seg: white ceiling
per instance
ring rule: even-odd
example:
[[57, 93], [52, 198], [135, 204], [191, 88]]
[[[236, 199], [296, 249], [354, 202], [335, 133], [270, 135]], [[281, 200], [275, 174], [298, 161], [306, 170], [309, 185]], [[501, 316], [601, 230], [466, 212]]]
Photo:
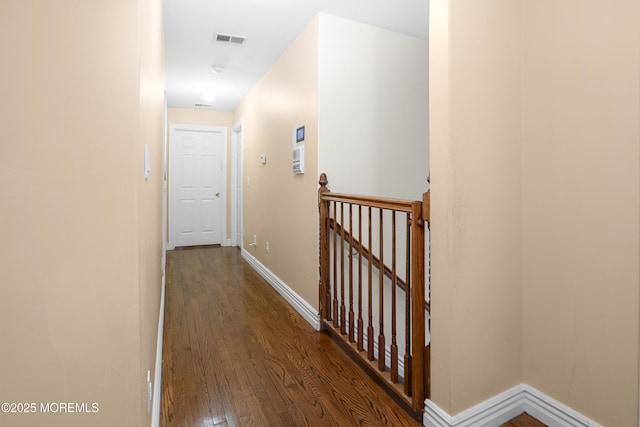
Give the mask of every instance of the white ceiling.
[[[166, 72], [166, 90], [168, 107], [212, 110], [219, 111], [233, 111], [240, 102], [284, 51], [309, 23], [319, 11], [421, 38], [426, 40], [428, 36], [428, 0], [163, 0], [164, 17]], [[235, 35], [247, 37], [243, 46], [214, 42], [215, 33]], [[216, 94], [215, 101], [208, 103], [201, 97], [205, 88], [212, 88]], [[212, 65], [222, 67], [223, 71], [217, 75], [211, 72]], [[196, 104], [207, 104], [209, 107], [197, 107]]]

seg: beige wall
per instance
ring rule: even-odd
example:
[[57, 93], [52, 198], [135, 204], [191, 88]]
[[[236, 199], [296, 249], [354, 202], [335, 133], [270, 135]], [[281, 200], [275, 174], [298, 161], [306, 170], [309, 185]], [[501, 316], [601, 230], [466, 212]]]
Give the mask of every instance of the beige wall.
[[640, 10], [636, 1], [622, 1], [604, 6], [597, 1], [518, 1], [495, 0], [472, 3], [455, 0], [432, 0], [430, 48], [432, 209], [433, 401], [452, 415], [523, 381], [603, 425], [629, 426], [638, 424], [639, 246], [639, 163], [640, 71], [638, 50]]
[[[234, 122], [244, 117], [244, 155], [243, 159], [244, 175], [244, 247], [307, 302], [316, 308], [318, 303], [318, 237], [317, 184], [318, 179], [317, 158], [318, 120], [317, 116], [318, 90], [318, 22], [317, 17], [291, 45], [245, 99], [234, 113]], [[305, 174], [297, 175], [292, 174], [292, 146], [293, 130], [296, 125], [305, 126]], [[249, 247], [253, 235], [257, 236], [258, 247]], [[260, 154], [266, 154], [267, 161], [264, 165], [259, 162]], [[270, 253], [266, 252], [264, 244], [270, 242]]]
[[180, 108], [169, 108], [167, 112], [167, 120], [168, 124], [183, 124], [209, 126], [214, 126], [231, 127], [232, 125], [233, 114], [230, 112], [221, 112], [205, 110], [179, 109]]
[[531, 0], [523, 3], [523, 123], [524, 381], [603, 425], [612, 426], [638, 426], [639, 243], [640, 75], [640, 4], [636, 1], [615, 1], [604, 4], [594, 0], [550, 1]]
[[432, 325], [432, 400], [452, 415], [522, 382], [521, 203], [520, 178], [520, 71], [518, 59], [520, 50], [519, 31], [520, 3], [508, 0], [465, 2], [453, 0], [431, 0], [430, 73], [432, 224], [431, 271]]
[[[231, 166], [231, 147], [233, 119], [233, 114], [230, 112], [221, 112], [206, 110], [197, 110], [187, 109], [169, 108], [167, 111], [167, 125], [178, 124], [183, 124], [205, 126], [217, 126], [227, 128], [227, 163]], [[223, 241], [230, 238], [231, 228], [231, 191], [227, 191], [227, 209], [226, 216], [227, 220], [225, 236], [223, 236]], [[232, 167], [227, 167], [227, 184], [228, 190], [231, 183], [231, 175]], [[171, 144], [169, 129], [166, 130], [169, 137], [169, 144]], [[169, 218], [168, 227], [171, 223]], [[167, 212], [169, 211], [167, 206]]]
[[[140, 371], [137, 377], [139, 387], [137, 395], [142, 397], [139, 409], [142, 418], [140, 425], [145, 426], [151, 424], [151, 415], [147, 410], [147, 392], [146, 375], [149, 370], [153, 384], [160, 379], [155, 378], [155, 370], [159, 312], [161, 293], [162, 273], [160, 268], [162, 255], [162, 183], [164, 123], [164, 44], [161, 0], [140, 0], [138, 20], [139, 54], [139, 106], [138, 141], [136, 169], [138, 184], [138, 210], [136, 219], [138, 231], [138, 278], [139, 294], [138, 298], [140, 330]], [[148, 180], [144, 181], [144, 150], [145, 144], [149, 146], [151, 167], [151, 172]]]
[[[6, 59], [0, 90], [0, 116], [4, 127], [3, 154], [0, 158], [0, 220], [2, 280], [0, 287], [0, 402], [98, 402], [98, 414], [2, 414], [2, 425], [103, 426], [138, 426], [148, 422], [142, 390], [155, 342], [158, 306], [141, 306], [141, 295], [156, 295], [160, 285], [147, 263], [155, 257], [159, 269], [159, 246], [141, 248], [140, 242], [159, 233], [157, 214], [151, 217], [150, 229], [140, 227], [151, 190], [141, 187], [141, 146], [147, 141], [153, 149], [162, 146], [149, 126], [163, 106], [156, 104], [157, 95], [139, 96], [148, 76], [157, 79], [156, 58], [140, 58], [136, 41], [150, 30], [151, 22], [137, 13], [144, 9], [157, 19], [159, 4], [115, 0], [107, 3], [92, 3], [33, 1], [4, 1], [0, 7], [0, 45]], [[138, 64], [149, 67], [142, 75]]]
[[319, 171], [327, 173], [332, 188], [337, 192], [412, 199], [417, 201], [426, 190], [429, 171], [428, 113], [428, 41], [325, 14], [320, 14], [319, 67], [319, 120], [320, 124]]

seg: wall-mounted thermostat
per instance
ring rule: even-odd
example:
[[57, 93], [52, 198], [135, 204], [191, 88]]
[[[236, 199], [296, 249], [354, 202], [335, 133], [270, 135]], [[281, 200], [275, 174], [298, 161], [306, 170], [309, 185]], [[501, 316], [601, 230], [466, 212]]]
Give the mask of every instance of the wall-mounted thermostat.
[[294, 174], [304, 174], [304, 146], [299, 146], [294, 148], [293, 147], [292, 169]]

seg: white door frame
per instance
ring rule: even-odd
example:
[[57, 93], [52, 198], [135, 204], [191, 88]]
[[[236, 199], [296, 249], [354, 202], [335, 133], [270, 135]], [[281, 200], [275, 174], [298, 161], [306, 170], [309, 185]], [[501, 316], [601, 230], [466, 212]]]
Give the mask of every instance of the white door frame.
[[[173, 147], [176, 132], [184, 131], [207, 132], [219, 132], [223, 129], [226, 135], [227, 128], [218, 126], [188, 125], [186, 124], [170, 124], [169, 154], [169, 169], [168, 186], [169, 212], [168, 249], [171, 250], [175, 249], [174, 230], [174, 222], [175, 216], [173, 211], [174, 199], [175, 196], [171, 190], [172, 176], [174, 172], [174, 157], [175, 153]], [[221, 200], [222, 200], [221, 207], [221, 243], [224, 244], [226, 240], [226, 228], [227, 220], [226, 216], [227, 204], [227, 152], [228, 140], [223, 145], [222, 167]]]
[[164, 280], [166, 265], [166, 253], [168, 246], [168, 238], [167, 234], [168, 224], [168, 198], [167, 200], [168, 185], [167, 180], [168, 172], [167, 168], [168, 164], [168, 128], [168, 112], [166, 90], [163, 97], [163, 141], [162, 164], [162, 247], [161, 268], [163, 279]]
[[243, 169], [242, 167], [244, 139], [244, 118], [240, 118], [232, 127], [231, 166], [231, 185], [230, 192], [231, 210], [230, 214], [231, 218], [231, 231], [230, 246], [238, 246], [242, 249], [242, 238], [238, 239], [238, 235], [243, 236], [242, 222], [243, 214]]

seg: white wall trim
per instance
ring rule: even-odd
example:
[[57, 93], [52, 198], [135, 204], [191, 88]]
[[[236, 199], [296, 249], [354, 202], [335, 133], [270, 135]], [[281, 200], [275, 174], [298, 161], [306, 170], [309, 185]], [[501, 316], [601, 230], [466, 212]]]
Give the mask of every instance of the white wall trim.
[[319, 313], [286, 284], [265, 266], [247, 251], [243, 248], [241, 251], [242, 256], [252, 267], [261, 276], [284, 298], [288, 301], [291, 306], [310, 324], [317, 330], [320, 331], [320, 320]]
[[151, 427], [160, 427], [160, 412], [162, 365], [163, 339], [164, 321], [165, 289], [165, 277], [163, 273], [161, 289], [160, 306], [157, 337], [156, 359], [155, 364], [154, 382], [152, 402]]
[[449, 415], [430, 400], [425, 401], [425, 409], [423, 419], [424, 426], [431, 427], [496, 427], [525, 412], [551, 427], [600, 427], [600, 425], [530, 386], [526, 384], [520, 384], [454, 416]]
[[242, 157], [244, 118], [242, 116], [231, 128], [232, 135], [231, 146], [231, 173], [230, 196], [230, 214], [231, 246], [242, 246], [242, 238], [238, 238], [238, 234], [242, 234], [242, 220], [237, 219], [242, 215], [243, 180], [242, 161]]
[[449, 415], [430, 400], [425, 401], [425, 410], [423, 420], [424, 426], [437, 427], [463, 427], [478, 426], [497, 427], [522, 413], [521, 405], [521, 401], [522, 384], [512, 388], [477, 405], [453, 416]]
[[522, 393], [524, 398], [524, 411], [551, 427], [559, 426], [566, 427], [580, 426], [581, 427], [602, 427], [598, 423], [588, 418], [530, 386], [525, 384], [524, 389]]

